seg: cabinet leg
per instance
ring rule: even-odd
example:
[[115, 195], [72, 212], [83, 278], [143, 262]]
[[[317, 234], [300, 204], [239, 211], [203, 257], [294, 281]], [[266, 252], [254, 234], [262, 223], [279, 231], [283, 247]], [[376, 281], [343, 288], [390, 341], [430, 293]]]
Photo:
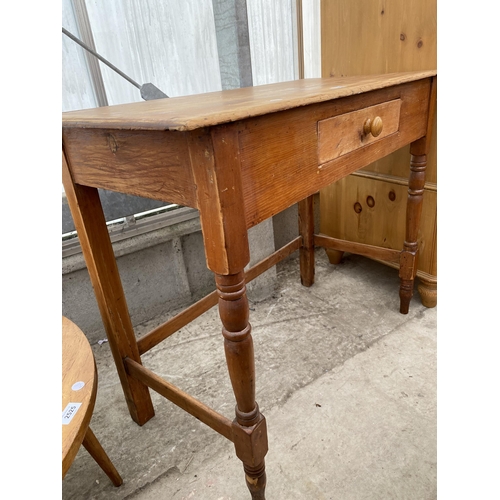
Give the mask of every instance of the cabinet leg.
[[409, 305], [413, 294], [414, 284], [414, 280], [417, 270], [418, 246], [417, 239], [422, 207], [427, 159], [426, 154], [416, 155], [411, 154], [410, 171], [407, 206], [406, 213], [406, 226], [405, 239], [400, 258], [400, 265], [399, 276], [401, 281], [400, 288], [400, 313], [407, 314], [409, 310]]
[[340, 264], [344, 253], [345, 252], [341, 251], [333, 249], [325, 249], [327, 256], [331, 265], [336, 265]]
[[315, 266], [314, 243], [314, 213], [313, 196], [311, 195], [298, 203], [299, 229], [300, 234], [302, 237], [302, 245], [300, 249], [300, 272], [302, 285], [309, 287], [314, 283]]
[[255, 372], [253, 342], [249, 320], [249, 309], [243, 270], [236, 274], [228, 275], [216, 274], [216, 282], [219, 299], [219, 312], [223, 327], [224, 345], [227, 365], [232, 386], [236, 401], [236, 417], [233, 423], [233, 435], [236, 454], [243, 463], [247, 485], [253, 500], [265, 500], [266, 475], [264, 458], [268, 450], [266, 420], [260, 412], [255, 399]]
[[424, 279], [425, 278], [419, 278], [418, 290], [420, 295], [421, 299], [423, 305], [428, 308], [432, 308], [436, 307], [437, 303], [437, 282]]

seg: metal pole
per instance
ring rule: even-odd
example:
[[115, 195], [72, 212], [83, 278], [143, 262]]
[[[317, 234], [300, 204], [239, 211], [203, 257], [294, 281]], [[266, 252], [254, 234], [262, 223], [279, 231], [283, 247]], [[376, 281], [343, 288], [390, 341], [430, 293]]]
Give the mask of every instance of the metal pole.
[[132, 84], [139, 89], [141, 89], [141, 85], [140, 85], [125, 74], [104, 58], [97, 53], [68, 31], [63, 27], [62, 30], [63, 33], [85, 49], [104, 63], [113, 70]]

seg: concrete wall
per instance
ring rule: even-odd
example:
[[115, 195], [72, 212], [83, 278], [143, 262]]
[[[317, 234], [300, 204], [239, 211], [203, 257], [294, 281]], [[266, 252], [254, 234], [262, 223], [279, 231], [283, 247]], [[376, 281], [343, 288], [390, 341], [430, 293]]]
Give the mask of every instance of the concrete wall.
[[[214, 289], [214, 279], [212, 273], [205, 267], [204, 249], [198, 216], [190, 220], [172, 224], [145, 234], [130, 237], [113, 244], [125, 295], [133, 324], [137, 325], [167, 311], [184, 306]], [[102, 333], [103, 327], [96, 301], [82, 254], [80, 252], [63, 258], [62, 290], [63, 294], [62, 313], [81, 327], [91, 341], [95, 342]]]
[[[202, 234], [198, 214], [194, 211], [193, 217], [183, 221], [170, 223], [144, 234], [129, 237], [112, 243], [133, 325], [138, 325], [159, 315], [188, 305], [215, 289], [214, 275], [206, 268]], [[101, 339], [103, 326], [82, 253], [78, 251], [62, 258], [62, 313], [81, 327], [93, 344]], [[251, 229], [249, 233], [251, 266], [298, 236], [297, 205], [293, 206]], [[247, 286], [250, 301], [259, 302], [274, 292], [276, 268], [272, 268]], [[319, 199], [318, 194], [315, 198], [316, 231], [319, 231]]]
[[[128, 237], [113, 244], [115, 255], [133, 325], [138, 325], [159, 315], [188, 305], [215, 289], [214, 275], [206, 268], [203, 241], [198, 215], [191, 219], [174, 223], [141, 235]], [[62, 313], [81, 327], [91, 342], [97, 342], [102, 334], [103, 326], [82, 253], [78, 252], [62, 258]], [[251, 265], [256, 263], [274, 251], [274, 238], [272, 220], [270, 219], [249, 230]], [[248, 285], [248, 296], [251, 301], [257, 302], [273, 294], [277, 269], [272, 268]], [[290, 235], [281, 233], [278, 240], [282, 241]], [[297, 226], [296, 220], [292, 225]]]

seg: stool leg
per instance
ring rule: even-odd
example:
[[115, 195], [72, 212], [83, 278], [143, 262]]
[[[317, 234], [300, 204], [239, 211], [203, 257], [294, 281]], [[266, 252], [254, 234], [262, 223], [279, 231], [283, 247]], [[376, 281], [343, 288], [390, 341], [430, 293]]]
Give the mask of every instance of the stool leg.
[[411, 154], [410, 171], [407, 206], [406, 213], [406, 229], [404, 245], [400, 258], [400, 268], [399, 272], [400, 282], [400, 313], [407, 314], [409, 310], [409, 305], [413, 294], [414, 284], [414, 280], [417, 270], [418, 246], [417, 240], [421, 217], [427, 159], [427, 154], [415, 155]]
[[309, 287], [314, 283], [315, 266], [314, 241], [314, 221], [313, 194], [298, 203], [299, 232], [302, 237], [302, 245], [300, 249], [300, 272], [302, 285]]
[[244, 271], [230, 275], [216, 275], [216, 281], [219, 298], [219, 312], [223, 326], [224, 346], [228, 369], [236, 401], [236, 417], [233, 423], [233, 435], [236, 454], [243, 463], [247, 485], [253, 500], [265, 500], [266, 479], [264, 458], [268, 450], [266, 421], [261, 413], [255, 400], [255, 372], [253, 343], [249, 321], [249, 310], [244, 275]]
[[89, 426], [83, 441], [83, 445], [88, 452], [107, 475], [114, 485], [118, 487], [123, 483], [123, 481], [110, 459], [95, 436], [90, 427]]

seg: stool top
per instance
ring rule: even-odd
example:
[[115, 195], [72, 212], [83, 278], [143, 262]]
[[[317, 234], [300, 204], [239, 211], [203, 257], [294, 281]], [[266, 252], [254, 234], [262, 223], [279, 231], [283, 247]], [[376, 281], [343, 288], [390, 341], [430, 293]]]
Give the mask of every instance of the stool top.
[[94, 407], [97, 390], [97, 373], [93, 353], [89, 343], [81, 330], [67, 318], [62, 317], [62, 444], [62, 474], [63, 478], [74, 459], [87, 431]]

